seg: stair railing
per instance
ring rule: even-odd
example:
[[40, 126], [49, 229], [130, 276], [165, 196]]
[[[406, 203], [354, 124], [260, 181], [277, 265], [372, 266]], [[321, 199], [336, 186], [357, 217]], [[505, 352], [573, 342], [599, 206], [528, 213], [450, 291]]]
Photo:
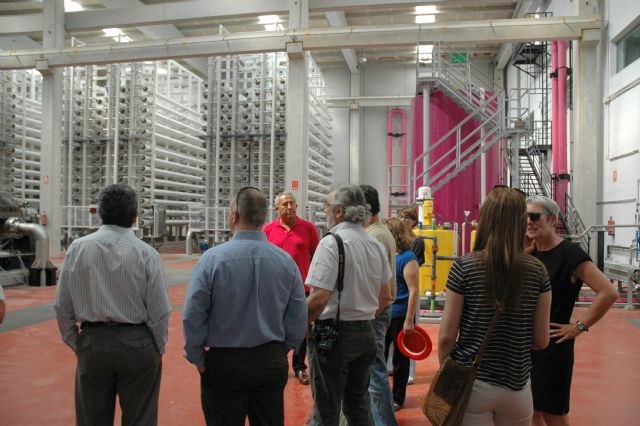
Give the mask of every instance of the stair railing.
[[535, 176], [536, 176], [538, 185], [541, 189], [543, 194], [544, 195], [550, 198], [552, 197], [552, 175], [546, 163], [543, 158], [542, 154], [535, 143], [531, 138], [528, 137], [526, 150], [527, 158]]
[[589, 248], [589, 237], [585, 231], [586, 227], [580, 216], [578, 211], [573, 202], [572, 198], [571, 198], [568, 193], [565, 196], [566, 215], [561, 214], [561, 218], [567, 230], [569, 235], [578, 236], [575, 242], [581, 245], [584, 250], [588, 252]]
[[[427, 185], [434, 191], [459, 173], [469, 164], [468, 159], [477, 157], [476, 153], [480, 154], [490, 146], [481, 146], [484, 142], [501, 133], [504, 128], [500, 124], [504, 115], [504, 107], [494, 111], [487, 117], [483, 117], [479, 109], [469, 115], [435, 142], [428, 149], [415, 159], [412, 166], [415, 182], [428, 175]], [[435, 161], [430, 163], [421, 173], [417, 173], [418, 163], [437, 149], [444, 143], [455, 136], [455, 143]], [[473, 121], [470, 120], [475, 120], [479, 122], [466, 135], [462, 137], [462, 129]], [[499, 93], [495, 93], [489, 100], [490, 102], [497, 99], [496, 104], [502, 105]], [[455, 158], [448, 163], [443, 163], [453, 154]], [[447, 178], [445, 182], [439, 184], [437, 181], [443, 177]], [[434, 174], [430, 174], [437, 168], [441, 169]]]

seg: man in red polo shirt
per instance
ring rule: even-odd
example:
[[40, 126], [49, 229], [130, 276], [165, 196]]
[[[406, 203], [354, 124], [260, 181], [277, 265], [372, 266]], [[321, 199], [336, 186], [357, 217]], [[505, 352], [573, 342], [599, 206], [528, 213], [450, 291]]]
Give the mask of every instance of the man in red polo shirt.
[[[284, 192], [275, 197], [275, 207], [280, 216], [263, 227], [267, 240], [289, 253], [299, 268], [303, 282], [305, 281], [313, 255], [319, 242], [318, 232], [312, 223], [297, 216], [297, 203], [292, 193]], [[309, 385], [309, 378], [306, 371], [307, 367], [305, 360], [307, 350], [306, 339], [294, 353], [292, 360], [292, 365], [296, 378], [304, 385]], [[308, 297], [310, 289], [305, 284], [304, 291]]]

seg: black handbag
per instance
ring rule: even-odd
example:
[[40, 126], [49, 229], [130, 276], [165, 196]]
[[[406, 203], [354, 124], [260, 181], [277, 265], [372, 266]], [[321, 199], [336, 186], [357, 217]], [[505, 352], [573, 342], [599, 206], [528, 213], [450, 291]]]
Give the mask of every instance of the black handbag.
[[449, 355], [445, 360], [436, 373], [423, 403], [422, 410], [425, 415], [434, 426], [456, 426], [462, 423], [472, 390], [476, 374], [480, 363], [496, 325], [500, 312], [496, 311], [479, 350], [471, 366], [462, 366]]

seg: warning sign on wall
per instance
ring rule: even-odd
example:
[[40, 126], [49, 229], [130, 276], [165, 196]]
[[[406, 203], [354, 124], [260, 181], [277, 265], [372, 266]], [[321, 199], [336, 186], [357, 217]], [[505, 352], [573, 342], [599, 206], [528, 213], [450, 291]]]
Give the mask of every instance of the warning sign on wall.
[[299, 181], [297, 180], [292, 180], [291, 183], [291, 189], [294, 190], [298, 190], [299, 188]]

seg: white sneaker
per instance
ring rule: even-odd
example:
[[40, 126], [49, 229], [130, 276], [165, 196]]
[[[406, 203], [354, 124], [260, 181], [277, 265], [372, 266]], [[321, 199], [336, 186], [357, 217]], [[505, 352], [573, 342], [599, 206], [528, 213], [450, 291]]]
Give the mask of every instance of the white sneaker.
[[409, 385], [414, 383], [414, 378], [413, 376], [409, 376], [408, 381], [408, 383]]

